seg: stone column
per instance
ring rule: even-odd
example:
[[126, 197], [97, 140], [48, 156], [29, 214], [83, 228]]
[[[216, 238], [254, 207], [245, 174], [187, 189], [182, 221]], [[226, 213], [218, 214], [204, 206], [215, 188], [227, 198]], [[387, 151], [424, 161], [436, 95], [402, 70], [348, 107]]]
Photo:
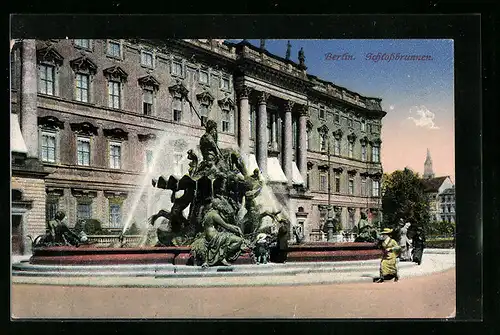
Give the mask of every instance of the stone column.
[[[297, 160], [298, 168], [305, 182], [307, 178], [307, 118], [308, 114], [307, 107], [308, 106], [302, 105], [300, 106], [299, 123], [298, 143], [298, 147]], [[307, 187], [310, 185], [304, 185]]]
[[287, 101], [285, 103], [284, 132], [283, 135], [284, 139], [283, 144], [284, 144], [283, 151], [283, 156], [282, 162], [284, 173], [288, 180], [288, 185], [291, 186], [292, 184], [292, 159], [293, 145], [292, 114], [292, 110], [295, 102]]
[[256, 128], [257, 132], [256, 141], [256, 157], [257, 163], [260, 169], [262, 174], [267, 178], [267, 163], [268, 151], [267, 128], [267, 100], [269, 97], [269, 93], [263, 92], [259, 92], [258, 97], [258, 112]]
[[36, 44], [34, 39], [24, 39], [22, 42], [21, 89], [21, 107], [20, 111], [21, 121], [21, 131], [26, 144], [28, 153], [27, 156], [31, 158], [38, 158], [38, 136], [37, 113], [37, 77], [36, 48]]
[[249, 153], [249, 137], [250, 139], [249, 120], [250, 109], [249, 102], [249, 96], [251, 89], [244, 85], [240, 85], [236, 87], [239, 100], [239, 145], [241, 153], [245, 155]]

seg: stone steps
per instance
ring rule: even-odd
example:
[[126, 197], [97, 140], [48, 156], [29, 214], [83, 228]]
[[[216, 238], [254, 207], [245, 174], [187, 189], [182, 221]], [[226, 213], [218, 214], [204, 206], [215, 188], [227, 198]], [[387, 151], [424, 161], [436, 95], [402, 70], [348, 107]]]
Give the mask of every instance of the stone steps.
[[[97, 276], [126, 277], [155, 277], [159, 278], [208, 277], [253, 276], [283, 276], [313, 273], [325, 273], [330, 272], [334, 273], [369, 272], [378, 271], [379, 265], [379, 260], [373, 260], [370, 261], [328, 262], [316, 263], [301, 263], [269, 264], [238, 265], [227, 267], [214, 267], [203, 269], [197, 266], [185, 266], [181, 265], [177, 266], [168, 264], [154, 265], [127, 265], [93, 266], [68, 266], [46, 265], [33, 265], [26, 263], [14, 264], [12, 267], [12, 276], [79, 277]], [[400, 262], [400, 268], [407, 268], [416, 266], [416, 263], [406, 262]]]

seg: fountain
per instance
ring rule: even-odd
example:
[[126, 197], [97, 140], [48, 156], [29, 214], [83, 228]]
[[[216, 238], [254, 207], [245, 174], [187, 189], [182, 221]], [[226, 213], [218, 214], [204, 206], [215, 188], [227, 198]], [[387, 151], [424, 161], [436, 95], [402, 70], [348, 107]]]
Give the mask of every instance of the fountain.
[[[164, 158], [160, 151], [167, 145], [168, 135], [162, 136], [153, 154], [151, 169], [147, 171], [131, 204], [118, 245], [114, 247], [100, 248], [76, 242], [61, 246], [44, 237], [35, 239], [31, 264], [73, 265], [134, 264], [158, 264], [195, 265], [203, 267], [224, 266], [255, 263], [254, 250], [267, 262], [267, 254], [263, 246], [274, 246], [275, 252], [269, 252], [271, 262], [326, 261], [372, 259], [381, 256], [374, 243], [300, 243], [304, 237], [298, 235], [299, 230], [293, 228], [287, 207], [281, 206], [257, 168], [249, 171], [250, 161], [235, 149], [219, 149], [217, 138], [217, 123], [209, 119], [205, 125], [206, 130], [199, 143], [201, 158], [191, 149], [186, 152], [189, 168], [186, 174], [180, 177], [180, 170], [167, 177], [161, 175], [151, 178], [160, 160]], [[139, 205], [145, 193], [160, 192], [165, 196], [170, 192], [170, 209], [161, 208], [144, 220], [142, 240], [136, 245], [124, 244], [124, 234], [133, 222], [136, 211], [153, 206], [149, 195], [146, 206]], [[288, 245], [291, 232], [296, 234], [297, 244]]]

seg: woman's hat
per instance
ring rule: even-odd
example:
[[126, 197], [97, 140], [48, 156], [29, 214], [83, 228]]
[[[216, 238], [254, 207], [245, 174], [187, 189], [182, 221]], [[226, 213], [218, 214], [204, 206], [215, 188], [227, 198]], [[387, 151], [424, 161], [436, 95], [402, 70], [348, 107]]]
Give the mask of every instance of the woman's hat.
[[389, 234], [393, 232], [393, 229], [388, 228], [384, 228], [381, 233], [382, 234]]

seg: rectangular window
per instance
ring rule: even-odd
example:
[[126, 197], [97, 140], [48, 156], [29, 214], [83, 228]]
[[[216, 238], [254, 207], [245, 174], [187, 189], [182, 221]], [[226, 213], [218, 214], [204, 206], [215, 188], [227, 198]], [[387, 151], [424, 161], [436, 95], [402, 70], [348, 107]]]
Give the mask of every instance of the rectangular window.
[[200, 71], [199, 74], [199, 79], [200, 83], [207, 84], [209, 83], [209, 77], [208, 72], [202, 71]]
[[307, 171], [307, 188], [310, 188], [310, 173], [311, 172]]
[[108, 107], [113, 108], [119, 109], [120, 107], [121, 95], [121, 83], [119, 82], [113, 81], [109, 81], [108, 84]]
[[183, 71], [182, 70], [182, 63], [177, 62], [173, 62], [172, 65], [172, 75], [178, 76], [182, 76]]
[[178, 110], [174, 110], [173, 118], [175, 122], [181, 122], [182, 118], [182, 111]]
[[361, 148], [361, 159], [364, 163], [366, 160], [366, 145], [363, 144]]
[[353, 120], [349, 118], [347, 121], [347, 124], [349, 128], [353, 128]]
[[372, 183], [372, 196], [374, 197], [378, 197], [379, 195], [379, 181], [377, 180], [373, 180]]
[[228, 78], [222, 78], [222, 89], [227, 90], [229, 90], [230, 83]]
[[320, 174], [320, 191], [327, 191], [327, 178], [326, 174], [322, 174], [324, 173]]
[[56, 135], [51, 133], [42, 133], [41, 155], [42, 161], [54, 163], [56, 160]]
[[39, 93], [41, 93], [49, 95], [54, 95], [55, 87], [55, 83], [54, 68], [53, 66], [45, 65], [40, 65], [39, 68]]
[[334, 120], [336, 124], [340, 124], [340, 116], [338, 112], [336, 114], [335, 112], [334, 119]]
[[310, 148], [310, 131], [308, 131], [310, 130], [306, 131], [306, 150], [309, 150]]
[[119, 204], [114, 203], [109, 205], [109, 227], [112, 228], [120, 228], [122, 227], [121, 222], [121, 205]]
[[366, 122], [367, 121], [363, 120], [361, 122], [361, 131], [364, 132], [366, 131]]
[[141, 64], [148, 67], [153, 68], [153, 55], [151, 52], [143, 51], [141, 53]]
[[119, 42], [113, 41], [109, 41], [108, 44], [108, 49], [107, 51], [108, 55], [117, 58], [121, 58], [121, 45]]
[[143, 114], [146, 115], [152, 115], [153, 111], [153, 90], [149, 89], [143, 89]]
[[380, 161], [379, 152], [379, 147], [374, 146], [373, 148], [372, 146], [372, 162], [374, 162], [378, 163]]
[[222, 131], [228, 133], [232, 133], [231, 124], [231, 112], [228, 110], [223, 110], [222, 113]]
[[89, 166], [90, 164], [90, 139], [84, 138], [78, 138], [77, 141], [77, 165], [85, 166]]
[[348, 156], [349, 158], [353, 158], [354, 148], [354, 144], [352, 142], [348, 142]]
[[334, 155], [340, 156], [341, 152], [341, 143], [340, 139], [334, 139]]
[[372, 133], [372, 125], [370, 124], [368, 124], [368, 133]]
[[364, 177], [362, 177], [361, 182], [361, 194], [362, 196], [366, 196], [366, 178]]
[[335, 191], [336, 193], [340, 193], [340, 176], [336, 175], [335, 178]]
[[74, 42], [75, 46], [82, 48], [89, 49], [90, 49], [90, 40], [88, 39], [75, 39]]
[[48, 221], [55, 220], [55, 215], [58, 210], [58, 204], [56, 201], [52, 200], [46, 202], [46, 220]]
[[350, 178], [349, 181], [349, 185], [348, 183], [349, 189], [349, 195], [353, 195], [354, 193], [354, 179]]
[[78, 203], [77, 206], [77, 221], [91, 219], [91, 204], [89, 203]]
[[201, 104], [200, 107], [200, 114], [201, 120], [200, 122], [202, 127], [205, 125], [208, 119], [208, 106], [204, 104]]
[[116, 169], [120, 169], [121, 165], [121, 144], [119, 143], [110, 143], [109, 148], [109, 163], [110, 168]]
[[182, 100], [178, 98], [174, 98], [173, 105], [173, 120], [176, 122], [181, 122], [182, 118]]
[[268, 145], [271, 144], [272, 138], [272, 121], [273, 114], [274, 112], [268, 110], [267, 115], [267, 141]]
[[76, 100], [78, 101], [85, 102], [89, 102], [89, 76], [84, 74], [76, 74]]
[[148, 170], [152, 168], [153, 160], [153, 151], [151, 150], [146, 150], [145, 155], [145, 166], [146, 170]]
[[321, 119], [325, 119], [325, 108], [324, 106], [320, 106], [319, 114], [319, 118]]

